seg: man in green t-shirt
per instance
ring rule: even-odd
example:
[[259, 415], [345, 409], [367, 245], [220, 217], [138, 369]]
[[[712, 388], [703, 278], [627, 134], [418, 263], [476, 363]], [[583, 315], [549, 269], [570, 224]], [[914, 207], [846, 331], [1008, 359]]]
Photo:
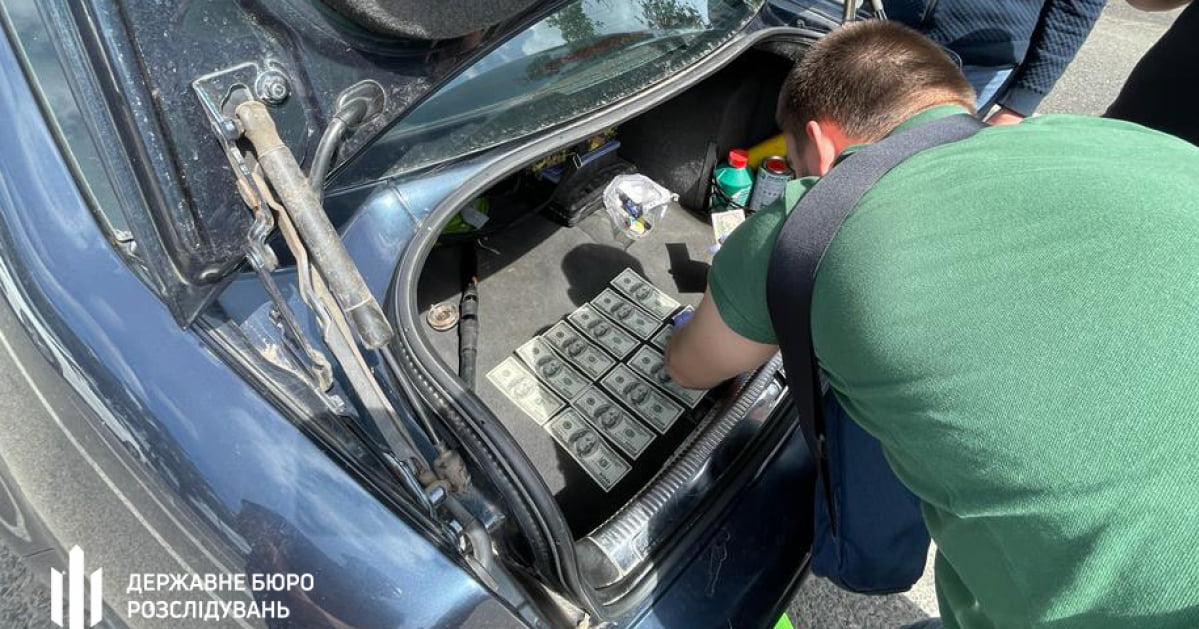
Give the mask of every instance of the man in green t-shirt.
[[[925, 520], [939, 549], [935, 567], [940, 610], [948, 627], [1199, 627], [1199, 147], [1129, 123], [1080, 116], [1042, 116], [1017, 125], [985, 129], [968, 139], [921, 152], [896, 167], [868, 192], [842, 226], [821, 262], [813, 292], [811, 334], [819, 363], [837, 399], [854, 421], [878, 438], [896, 475], [921, 499]], [[898, 25], [876, 22], [843, 27], [812, 47], [784, 84], [778, 116], [796, 172], [823, 176], [847, 149], [970, 107], [973, 97], [953, 64], [930, 42]], [[774, 243], [789, 212], [816, 178], [793, 180], [782, 200], [751, 217], [728, 238], [712, 265], [708, 291], [691, 321], [677, 331], [668, 349], [668, 369], [684, 386], [707, 387], [765, 362], [778, 348], [766, 301], [766, 277]]]

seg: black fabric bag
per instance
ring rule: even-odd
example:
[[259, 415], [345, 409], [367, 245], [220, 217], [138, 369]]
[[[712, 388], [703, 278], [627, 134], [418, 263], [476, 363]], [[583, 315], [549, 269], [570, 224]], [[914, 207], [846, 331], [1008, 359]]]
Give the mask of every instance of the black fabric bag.
[[922, 575], [930, 541], [917, 500], [898, 480], [884, 458], [880, 443], [846, 416], [830, 392], [822, 414], [822, 390], [811, 338], [811, 298], [818, 265], [840, 226], [865, 193], [895, 165], [923, 150], [969, 137], [986, 126], [967, 114], [950, 116], [895, 135], [857, 151], [842, 160], [802, 197], [784, 224], [774, 248], [768, 273], [767, 294], [770, 313], [803, 432], [818, 470], [811, 571], [847, 590], [867, 594], [884, 594], [908, 590]]

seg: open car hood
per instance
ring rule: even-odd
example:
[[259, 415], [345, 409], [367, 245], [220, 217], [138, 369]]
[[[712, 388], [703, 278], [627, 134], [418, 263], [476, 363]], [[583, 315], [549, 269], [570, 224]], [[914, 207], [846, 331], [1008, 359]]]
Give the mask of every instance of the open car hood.
[[78, 49], [72, 55], [82, 102], [89, 102], [97, 116], [116, 121], [115, 151], [129, 163], [137, 200], [124, 203], [135, 261], [146, 281], [159, 293], [182, 326], [191, 322], [244, 260], [251, 216], [238, 194], [230, 166], [194, 87], [200, 79], [219, 84], [227, 76], [272, 77], [269, 84], [255, 85], [255, 91], [275, 90], [271, 105], [281, 136], [305, 168], [344, 90], [363, 81], [376, 81], [386, 96], [380, 114], [348, 135], [339, 154], [348, 156], [434, 86], [497, 39], [528, 22], [541, 9], [555, 3], [550, 0], [476, 0], [464, 3], [433, 0], [168, 0], [152, 3], [129, 0], [46, 0], [46, 11]]

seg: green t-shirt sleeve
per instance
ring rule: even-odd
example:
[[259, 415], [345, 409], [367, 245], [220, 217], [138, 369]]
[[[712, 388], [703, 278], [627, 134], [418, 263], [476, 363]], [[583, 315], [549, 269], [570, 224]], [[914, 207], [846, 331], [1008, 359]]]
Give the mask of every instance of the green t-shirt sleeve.
[[784, 196], [750, 217], [730, 235], [716, 255], [709, 273], [708, 284], [715, 304], [723, 320], [733, 331], [749, 340], [765, 344], [778, 344], [771, 322], [766, 297], [767, 274], [775, 242], [789, 212], [801, 195], [815, 183], [816, 178], [802, 178], [790, 182]]

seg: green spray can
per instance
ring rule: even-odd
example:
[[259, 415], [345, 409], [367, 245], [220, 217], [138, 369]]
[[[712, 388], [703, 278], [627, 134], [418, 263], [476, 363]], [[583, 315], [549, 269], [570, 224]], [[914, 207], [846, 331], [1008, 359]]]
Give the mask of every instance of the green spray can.
[[743, 209], [748, 205], [753, 187], [753, 177], [748, 168], [748, 155], [745, 149], [734, 149], [729, 152], [727, 162], [719, 166], [714, 170], [709, 201], [709, 211], [713, 213], [737, 209]]

